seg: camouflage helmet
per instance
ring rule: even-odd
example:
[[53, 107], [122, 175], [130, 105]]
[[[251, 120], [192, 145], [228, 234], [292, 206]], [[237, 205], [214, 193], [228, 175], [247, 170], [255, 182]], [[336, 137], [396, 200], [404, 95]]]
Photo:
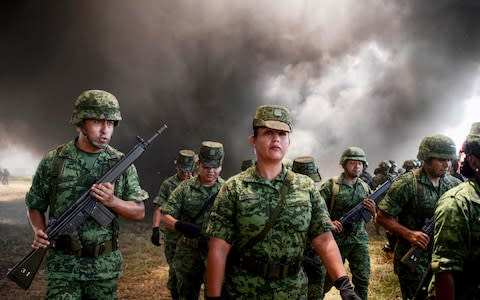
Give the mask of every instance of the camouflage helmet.
[[224, 156], [224, 152], [223, 145], [220, 143], [212, 141], [204, 141], [201, 145], [199, 153], [199, 160], [204, 167], [213, 168], [217, 168], [221, 166], [223, 161]]
[[383, 160], [379, 163], [378, 167], [379, 169], [384, 170], [389, 170], [392, 166], [391, 162], [388, 160]]
[[435, 135], [427, 136], [423, 138], [420, 144], [419, 149], [417, 156], [418, 160], [424, 161], [430, 158], [445, 159], [454, 159], [457, 157], [455, 144], [452, 139], [444, 135], [437, 134]]
[[114, 95], [102, 90], [88, 90], [81, 93], [75, 101], [71, 122], [74, 125], [79, 125], [83, 120], [88, 119], [109, 120], [114, 121], [116, 127], [121, 119], [120, 109], [118, 101]]
[[246, 159], [248, 160], [243, 160], [241, 164], [241, 171], [244, 171], [250, 167], [255, 165], [255, 160], [253, 159]]
[[418, 167], [418, 164], [416, 160], [410, 159], [409, 160], [405, 160], [402, 166], [402, 168], [406, 170], [407, 171], [409, 171]]
[[195, 155], [194, 151], [185, 149], [181, 150], [180, 150], [175, 161], [176, 166], [182, 171], [185, 172], [193, 172], [195, 168]]
[[343, 167], [347, 160], [357, 160], [362, 161], [364, 165], [367, 161], [365, 152], [361, 148], [353, 146], [344, 150], [340, 158], [339, 164]]
[[476, 122], [478, 123], [473, 123], [470, 131], [468, 135], [464, 144], [464, 150], [465, 154], [469, 155], [473, 155], [478, 158], [480, 158], [480, 122]]
[[293, 172], [306, 175], [313, 179], [316, 183], [321, 181], [321, 176], [318, 169], [316, 165], [313, 157], [309, 156], [301, 156], [303, 157], [298, 157], [293, 160], [292, 170]]
[[253, 129], [263, 127], [290, 132], [292, 131], [290, 115], [288, 109], [282, 106], [276, 105], [260, 105], [256, 110], [252, 125]]

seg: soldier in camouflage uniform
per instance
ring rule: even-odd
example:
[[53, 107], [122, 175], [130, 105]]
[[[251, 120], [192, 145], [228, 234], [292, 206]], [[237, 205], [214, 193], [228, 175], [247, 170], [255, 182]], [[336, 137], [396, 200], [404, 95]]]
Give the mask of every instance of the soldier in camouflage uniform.
[[[156, 246], [160, 246], [160, 232], [159, 228], [161, 220], [160, 206], [166, 203], [171, 192], [183, 181], [191, 178], [195, 168], [195, 154], [193, 150], [180, 150], [174, 162], [177, 173], [164, 180], [160, 186], [158, 194], [153, 201], [154, 205], [151, 242]], [[167, 286], [169, 288], [173, 300], [178, 299], [178, 293], [176, 287], [177, 282], [173, 264], [173, 259], [177, 241], [180, 236], [177, 232], [167, 229], [163, 232], [164, 242], [164, 250], [166, 259], [169, 266], [169, 274]]]
[[90, 90], [82, 92], [75, 102], [71, 123], [76, 126], [78, 134], [77, 138], [48, 152], [41, 161], [35, 173], [31, 187], [26, 196], [29, 220], [35, 235], [32, 247], [36, 249], [49, 247], [46, 259], [45, 277], [47, 282], [46, 299], [116, 299], [117, 281], [122, 272], [121, 265], [122, 260], [117, 241], [119, 230], [118, 216], [107, 227], [103, 227], [90, 217], [74, 232], [61, 237], [51, 246], [46, 235], [45, 213], [49, 208], [49, 218], [56, 218], [84, 193], [88, 188], [98, 201], [118, 215], [131, 220], [143, 220], [145, 212], [144, 202], [149, 195], [140, 187], [136, 168], [132, 165], [113, 183], [94, 184], [124, 154], [108, 145], [114, 129], [121, 119], [118, 101], [112, 94], [99, 90]]
[[[356, 293], [364, 300], [368, 299], [368, 291], [370, 272], [370, 261], [368, 249], [368, 235], [363, 218], [345, 227], [338, 220], [358, 204], [363, 202], [364, 207], [375, 217], [375, 202], [367, 197], [371, 191], [369, 185], [359, 178], [365, 164], [366, 160], [365, 152], [359, 147], [349, 147], [341, 154], [340, 163], [344, 171], [340, 175], [330, 179], [321, 186], [320, 193], [329, 208], [330, 216], [335, 227], [334, 236], [340, 250], [343, 262], [348, 260]], [[328, 292], [332, 286], [332, 281], [328, 276], [325, 278], [324, 293]]]
[[[424, 162], [422, 168], [403, 174], [394, 182], [384, 198], [379, 202], [376, 222], [398, 237], [394, 250], [394, 270], [399, 279], [403, 299], [412, 299], [424, 275], [428, 269], [431, 257], [430, 239], [428, 235], [421, 230], [426, 219], [432, 219], [437, 200], [447, 191], [461, 182], [449, 174], [450, 160], [456, 157], [455, 143], [448, 137], [443, 135], [433, 135], [422, 138], [417, 157]], [[404, 264], [400, 260], [413, 244], [425, 250], [420, 257], [416, 268], [413, 272]]]
[[411, 160], [405, 160], [402, 166], [402, 168], [406, 171], [404, 171], [405, 173], [413, 170], [419, 167], [419, 164], [417, 164], [417, 160], [409, 159]]
[[[304, 269], [308, 278], [308, 299], [315, 300], [323, 299], [323, 293], [324, 279], [326, 275], [326, 271], [319, 257], [310, 243], [308, 243], [304, 252], [303, 263]], [[309, 176], [315, 183], [318, 187], [321, 181], [321, 176], [313, 157], [309, 156], [301, 156], [303, 157], [298, 157], [293, 160], [292, 170], [293, 172]]]
[[198, 175], [181, 183], [169, 196], [167, 203], [161, 206], [162, 220], [167, 229], [173, 230], [182, 234], [177, 243], [173, 260], [173, 264], [177, 279], [177, 291], [180, 299], [198, 299], [201, 286], [204, 281], [205, 266], [208, 240], [204, 234], [210, 213], [211, 204], [224, 182], [220, 176], [224, 154], [223, 145], [217, 142], [203, 141], [199, 152]]
[[[256, 165], [230, 178], [222, 188], [214, 204], [206, 232], [211, 236], [209, 247], [207, 267], [208, 299], [221, 299], [221, 295], [229, 299], [307, 299], [307, 290], [308, 280], [302, 266], [302, 258], [306, 243], [311, 242], [324, 263], [328, 272], [336, 281], [336, 285], [343, 299], [360, 299], [355, 294], [344, 269], [338, 249], [331, 232], [333, 228], [325, 204], [318, 191], [313, 180], [306, 176], [289, 171], [282, 162], [290, 142], [291, 123], [288, 110], [284, 106], [272, 105], [263, 105], [257, 108], [253, 122], [253, 134], [248, 138], [257, 155]], [[267, 227], [267, 223], [277, 211], [278, 215], [273, 225]], [[227, 256], [231, 252], [231, 256], [226, 273]], [[259, 235], [266, 228], [265, 234]]]
[[462, 172], [468, 180], [445, 193], [438, 201], [435, 211], [435, 222], [434, 245], [431, 264], [432, 270], [435, 275], [435, 289], [436, 299], [463, 300], [471, 300], [480, 299], [480, 280], [478, 274], [480, 267], [480, 228], [479, 224], [480, 214], [480, 123], [474, 123], [466, 141], [465, 148], [466, 155]]
[[390, 162], [388, 160], [384, 160], [379, 163], [377, 170], [378, 170], [374, 177], [373, 176], [371, 188], [374, 190], [379, 186], [388, 180], [389, 173], [392, 166]]

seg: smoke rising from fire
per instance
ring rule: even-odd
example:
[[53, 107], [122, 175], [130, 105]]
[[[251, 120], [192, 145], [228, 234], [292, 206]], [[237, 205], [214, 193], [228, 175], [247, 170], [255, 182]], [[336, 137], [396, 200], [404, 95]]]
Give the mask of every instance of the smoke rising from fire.
[[[273, 1], [73, 1], [58, 3], [28, 1], [3, 5], [0, 89], [0, 149], [15, 147], [24, 149], [39, 159], [45, 151], [74, 137], [75, 130], [68, 124], [74, 100], [84, 89], [97, 88], [113, 92], [119, 99], [124, 120], [116, 130], [113, 145], [125, 152], [134, 144], [136, 135], [148, 137], [165, 122], [169, 127], [137, 164], [142, 180], [151, 192], [155, 191], [161, 179], [173, 173], [172, 163], [177, 151], [183, 148], [197, 150], [202, 140], [219, 140], [225, 145], [224, 177], [239, 171], [241, 160], [254, 156], [247, 139], [256, 105], [268, 103], [283, 104], [290, 108], [294, 122], [291, 147], [288, 156], [313, 155], [325, 179], [341, 171], [337, 163], [343, 148], [354, 145], [366, 150], [371, 172], [381, 159], [395, 159], [400, 164], [406, 159], [415, 158], [420, 139], [427, 134], [440, 133], [462, 122], [463, 102], [476, 96], [475, 84], [479, 75], [479, 6], [473, 1], [383, 1], [377, 0]], [[7, 165], [9, 158], [0, 150], [0, 165]]]

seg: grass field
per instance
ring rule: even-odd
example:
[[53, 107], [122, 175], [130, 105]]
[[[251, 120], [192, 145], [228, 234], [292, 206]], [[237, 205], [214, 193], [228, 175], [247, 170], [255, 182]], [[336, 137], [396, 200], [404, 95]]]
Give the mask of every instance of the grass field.
[[[120, 299], [170, 299], [169, 292], [166, 287], [168, 268], [163, 253], [163, 247], [155, 247], [150, 243], [151, 225], [151, 212], [147, 210], [147, 218], [141, 222], [134, 222], [122, 221], [122, 232], [120, 236], [120, 246], [124, 259], [123, 269], [124, 274], [119, 281], [118, 295]], [[24, 202], [24, 195], [29, 186], [29, 181], [28, 180], [11, 180], [10, 186], [0, 186], [0, 243], [1, 254], [0, 259], [0, 299], [43, 299], [45, 285], [43, 268], [40, 269], [29, 290], [25, 291], [20, 288], [14, 283], [7, 279], [5, 275], [9, 267], [11, 267], [30, 251], [32, 236], [31, 230], [26, 221]], [[385, 255], [381, 249], [385, 243], [384, 234], [377, 235], [373, 227], [369, 225], [370, 238], [371, 272], [369, 299], [373, 300], [400, 299], [400, 292], [397, 279], [392, 270], [392, 262]], [[333, 289], [326, 296], [325, 300], [340, 299], [337, 291]]]

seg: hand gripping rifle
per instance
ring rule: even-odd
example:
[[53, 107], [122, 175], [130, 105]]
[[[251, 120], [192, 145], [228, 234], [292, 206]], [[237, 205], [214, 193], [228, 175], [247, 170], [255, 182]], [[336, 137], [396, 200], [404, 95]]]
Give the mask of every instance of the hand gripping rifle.
[[[418, 263], [421, 253], [425, 250], [417, 246], [412, 246], [406, 254], [401, 258], [401, 262], [405, 264], [412, 272], [414, 271]], [[434, 231], [435, 223], [433, 218], [429, 219], [426, 219], [421, 231], [425, 233], [432, 239], [432, 238]], [[433, 243], [429, 242], [429, 247]]]
[[[49, 223], [45, 231], [48, 237], [48, 241], [52, 242], [58, 239], [61, 235], [73, 232], [87, 219], [91, 217], [104, 227], [111, 223], [115, 216], [109, 209], [96, 200], [89, 189], [56, 219], [52, 219]], [[29, 288], [35, 276], [46, 253], [47, 248], [34, 249], [19, 262], [10, 269], [7, 274], [8, 278], [16, 283], [25, 290]], [[108, 170], [96, 183], [114, 182], [130, 165], [146, 151], [146, 147], [168, 126], [163, 125], [150, 139], [146, 141], [139, 137], [136, 137], [139, 141], [131, 150]]]
[[[354, 207], [339, 219], [339, 222], [344, 226], [355, 222], [363, 218], [365, 222], [369, 222], [371, 220], [372, 216], [368, 210], [363, 206], [363, 200]], [[374, 200], [377, 205], [380, 200], [382, 196], [386, 193], [393, 183], [397, 177], [389, 177], [386, 181], [375, 189], [367, 198]]]

